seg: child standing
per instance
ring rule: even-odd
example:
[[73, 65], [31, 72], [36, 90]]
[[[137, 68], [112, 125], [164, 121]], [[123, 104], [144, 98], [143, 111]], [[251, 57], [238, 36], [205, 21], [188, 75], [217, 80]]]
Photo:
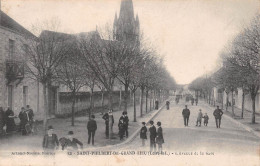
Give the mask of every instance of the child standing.
[[147, 138], [147, 133], [146, 135], [147, 131], [147, 127], [144, 125], [147, 123], [143, 122], [142, 123], [142, 127], [140, 133], [140, 137], [142, 140], [142, 146], [145, 146], [145, 141]]
[[204, 126], [207, 126], [209, 118], [206, 112], [204, 116], [203, 115], [204, 121]]

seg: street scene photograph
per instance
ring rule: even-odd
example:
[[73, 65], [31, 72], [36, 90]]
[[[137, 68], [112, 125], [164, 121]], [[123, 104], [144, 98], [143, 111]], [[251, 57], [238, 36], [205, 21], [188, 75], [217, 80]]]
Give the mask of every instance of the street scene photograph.
[[260, 2], [255, 0], [96, 0], [0, 0], [0, 166], [52, 166], [65, 165], [114, 166], [118, 165], [141, 166], [161, 165], [170, 166], [260, 166]]

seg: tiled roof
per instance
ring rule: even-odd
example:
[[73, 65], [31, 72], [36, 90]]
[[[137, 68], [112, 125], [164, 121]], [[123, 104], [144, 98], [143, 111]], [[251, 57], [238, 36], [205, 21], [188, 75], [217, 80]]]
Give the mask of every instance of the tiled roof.
[[1, 16], [0, 17], [0, 25], [7, 28], [22, 34], [30, 37], [35, 37], [35, 35], [34, 35], [29, 31], [27, 30], [22, 26], [6, 14], [2, 11], [0, 11]]

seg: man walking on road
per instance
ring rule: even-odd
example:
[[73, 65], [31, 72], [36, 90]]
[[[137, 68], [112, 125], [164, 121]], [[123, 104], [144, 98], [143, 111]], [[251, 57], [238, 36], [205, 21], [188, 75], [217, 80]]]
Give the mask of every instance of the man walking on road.
[[190, 111], [187, 107], [187, 105], [185, 105], [185, 109], [183, 109], [182, 114], [184, 119], [184, 123], [185, 127], [188, 126], [189, 119], [190, 113]]
[[154, 151], [152, 150], [156, 151], [156, 147], [155, 140], [157, 134], [156, 131], [156, 126], [155, 128], [154, 123], [155, 122], [151, 121], [150, 122], [151, 127], [149, 128], [150, 136], [150, 151]]
[[219, 106], [217, 106], [217, 109], [213, 112], [214, 118], [215, 116], [216, 126], [218, 128], [220, 128], [221, 122], [221, 118], [223, 114], [223, 112], [220, 108], [219, 110]]
[[89, 120], [87, 125], [88, 133], [88, 144], [90, 144], [91, 136], [92, 138], [92, 145], [94, 145], [94, 140], [95, 132], [97, 129], [97, 124], [95, 120], [94, 121], [95, 117], [94, 115], [91, 115], [91, 119]]

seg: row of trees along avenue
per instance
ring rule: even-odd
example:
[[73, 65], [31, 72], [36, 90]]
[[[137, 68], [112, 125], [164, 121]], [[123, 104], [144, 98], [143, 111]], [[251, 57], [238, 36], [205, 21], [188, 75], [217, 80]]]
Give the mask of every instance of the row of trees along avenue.
[[[76, 95], [82, 87], [86, 86], [91, 89], [91, 100], [89, 116], [93, 113], [93, 99], [92, 95], [94, 90], [94, 86], [99, 87], [103, 93], [106, 90], [109, 95], [109, 109], [113, 109], [113, 91], [116, 84], [122, 84], [124, 87], [124, 111], [127, 111], [129, 92], [130, 89], [133, 95], [134, 111], [134, 121], [136, 121], [136, 113], [135, 92], [140, 87], [142, 96], [146, 95], [146, 113], [148, 109], [148, 103], [147, 98], [149, 93], [154, 99], [156, 94], [162, 93], [166, 93], [170, 90], [174, 89], [176, 84], [174, 79], [170, 75], [164, 67], [162, 59], [152, 48], [140, 41], [131, 42], [125, 41], [116, 41], [112, 39], [112, 31], [106, 28], [101, 31], [97, 31], [89, 33], [82, 33], [74, 35], [59, 33], [51, 31], [43, 31], [37, 39], [33, 39], [25, 43], [26, 47], [26, 75], [42, 84], [43, 88], [44, 102], [44, 125], [46, 130], [49, 108], [48, 97], [47, 92], [52, 84], [62, 84], [67, 86], [71, 93], [72, 107], [72, 119], [71, 123], [74, 127], [74, 118]], [[140, 116], [143, 116], [143, 107], [140, 107]], [[141, 105], [143, 105], [143, 99], [141, 98]], [[150, 106], [152, 104], [150, 99]]]
[[[259, 69], [260, 61], [260, 15], [257, 15], [251, 22], [249, 26], [243, 29], [225, 48], [221, 53], [221, 57], [223, 62], [223, 66], [216, 72], [207, 79], [212, 80], [207, 82], [210, 84], [205, 84], [205, 78], [199, 78], [193, 81], [190, 86], [192, 90], [205, 91], [209, 87], [211, 88], [216, 87], [226, 94], [228, 97], [231, 92], [231, 97], [232, 115], [235, 115], [233, 102], [234, 92], [241, 88], [242, 92], [242, 98], [241, 107], [242, 109], [241, 118], [243, 118], [245, 103], [245, 95], [250, 95], [252, 103], [252, 115], [251, 122], [256, 124], [255, 120], [256, 106], [255, 108], [256, 101], [256, 97], [259, 91], [260, 79], [260, 67]], [[226, 105], [226, 112], [228, 109], [228, 98], [227, 96]], [[224, 100], [221, 104], [223, 105]]]

